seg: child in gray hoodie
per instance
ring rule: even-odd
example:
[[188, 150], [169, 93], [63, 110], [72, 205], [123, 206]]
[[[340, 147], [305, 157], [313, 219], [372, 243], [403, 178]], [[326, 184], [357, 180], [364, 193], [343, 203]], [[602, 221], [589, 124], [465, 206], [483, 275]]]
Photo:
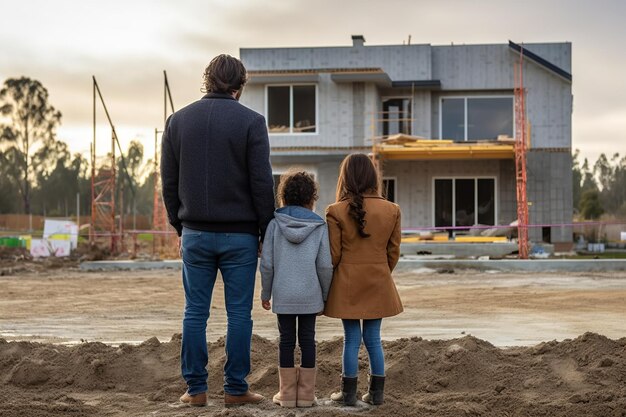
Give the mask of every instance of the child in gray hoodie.
[[[261, 296], [263, 308], [277, 314], [280, 337], [279, 348], [279, 391], [273, 398], [273, 402], [284, 407], [311, 407], [315, 400], [316, 360], [315, 333], [316, 316], [323, 311], [331, 283], [333, 271], [327, 227], [323, 219], [312, 211], [317, 197], [317, 185], [312, 175], [301, 171], [290, 171], [281, 176], [277, 194], [280, 205], [266, 231], [261, 258], [262, 292]], [[301, 352], [301, 367], [294, 367], [294, 351], [296, 343], [296, 333]], [[269, 302], [273, 297], [273, 308]]]

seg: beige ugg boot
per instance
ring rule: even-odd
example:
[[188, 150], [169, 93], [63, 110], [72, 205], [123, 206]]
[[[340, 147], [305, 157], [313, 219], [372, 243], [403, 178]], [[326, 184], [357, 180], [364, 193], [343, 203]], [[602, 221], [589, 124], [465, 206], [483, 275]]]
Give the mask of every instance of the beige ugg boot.
[[297, 401], [297, 393], [298, 389], [297, 382], [297, 368], [294, 367], [290, 368], [285, 368], [279, 367], [279, 391], [273, 398], [273, 402], [284, 407], [291, 408], [296, 407]]
[[311, 407], [315, 402], [316, 368], [307, 368], [299, 367], [297, 389], [297, 407]]

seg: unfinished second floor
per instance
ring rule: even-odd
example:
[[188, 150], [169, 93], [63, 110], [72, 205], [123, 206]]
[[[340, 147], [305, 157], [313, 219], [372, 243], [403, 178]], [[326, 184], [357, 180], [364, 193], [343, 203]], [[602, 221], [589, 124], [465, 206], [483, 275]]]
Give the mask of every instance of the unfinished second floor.
[[346, 148], [370, 146], [373, 139], [400, 133], [435, 140], [446, 139], [458, 142], [489, 141], [515, 136], [515, 68], [519, 61], [521, 47], [524, 52], [523, 72], [526, 95], [527, 120], [530, 124], [530, 141], [533, 148], [571, 148], [572, 83], [570, 43], [539, 43], [519, 45], [511, 42], [501, 44], [432, 46], [428, 44], [367, 46], [362, 36], [353, 36], [353, 45], [344, 47], [274, 48], [242, 48], [239, 54], [250, 75], [241, 102], [267, 117], [271, 148]]

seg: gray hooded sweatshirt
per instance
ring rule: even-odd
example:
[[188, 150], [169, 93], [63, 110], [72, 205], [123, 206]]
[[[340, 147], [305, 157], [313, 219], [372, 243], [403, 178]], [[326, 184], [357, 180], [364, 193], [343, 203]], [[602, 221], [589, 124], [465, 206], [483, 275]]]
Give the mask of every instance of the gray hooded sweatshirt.
[[277, 314], [313, 314], [323, 311], [330, 287], [333, 272], [327, 227], [323, 219], [310, 210], [299, 206], [287, 206], [277, 210], [267, 229], [263, 246], [260, 267], [262, 278], [262, 300], [272, 300], [272, 311]]

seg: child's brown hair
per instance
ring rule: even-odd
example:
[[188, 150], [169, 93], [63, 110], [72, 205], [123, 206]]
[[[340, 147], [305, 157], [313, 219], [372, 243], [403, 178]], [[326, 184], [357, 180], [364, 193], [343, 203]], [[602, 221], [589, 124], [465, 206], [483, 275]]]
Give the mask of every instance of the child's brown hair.
[[277, 193], [278, 202], [280, 206], [286, 206], [290, 205], [303, 207], [312, 206], [318, 198], [318, 186], [313, 176], [307, 172], [293, 169], [281, 175]]

